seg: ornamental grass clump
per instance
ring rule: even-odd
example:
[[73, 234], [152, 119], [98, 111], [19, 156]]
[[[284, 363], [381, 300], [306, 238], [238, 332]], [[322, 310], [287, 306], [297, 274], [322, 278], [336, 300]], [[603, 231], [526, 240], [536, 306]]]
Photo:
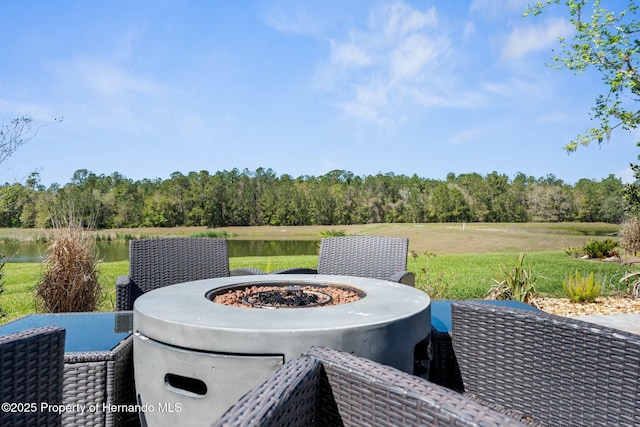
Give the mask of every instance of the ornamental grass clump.
[[524, 264], [525, 254], [521, 253], [518, 258], [516, 264], [511, 268], [505, 263], [501, 270], [501, 274], [494, 279], [494, 284], [489, 291], [487, 299], [504, 300], [512, 300], [535, 305], [534, 299], [537, 295], [535, 284], [537, 277], [532, 273], [531, 265], [527, 268]]
[[565, 293], [571, 302], [577, 303], [590, 302], [594, 302], [601, 292], [602, 286], [600, 281], [595, 278], [594, 272], [591, 272], [588, 277], [584, 277], [576, 270], [575, 275], [563, 281], [563, 288]]
[[627, 294], [635, 298], [640, 298], [640, 271], [636, 271], [625, 274], [618, 282], [625, 285]]
[[94, 255], [95, 243], [93, 239], [84, 233], [81, 227], [70, 226], [59, 230], [47, 248], [47, 256], [44, 262], [44, 273], [37, 285], [36, 300], [38, 308], [42, 311], [51, 313], [95, 311], [101, 294], [101, 287], [98, 280], [97, 262]]
[[630, 255], [636, 256], [640, 251], [640, 218], [634, 217], [626, 221], [622, 226], [620, 232], [621, 241], [621, 245]]

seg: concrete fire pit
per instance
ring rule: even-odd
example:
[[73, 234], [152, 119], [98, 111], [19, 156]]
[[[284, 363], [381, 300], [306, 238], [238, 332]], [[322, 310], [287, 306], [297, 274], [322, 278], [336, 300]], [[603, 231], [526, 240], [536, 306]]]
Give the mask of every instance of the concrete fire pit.
[[[326, 346], [358, 355], [412, 373], [414, 368], [414, 348], [430, 333], [430, 299], [424, 292], [405, 285], [373, 279], [341, 276], [298, 275], [264, 275], [260, 276], [241, 276], [197, 281], [169, 286], [146, 293], [136, 300], [134, 307], [134, 353], [135, 379], [139, 402], [145, 410], [142, 419], [152, 426], [209, 425], [239, 398], [285, 362], [307, 351], [313, 346]], [[232, 306], [214, 302], [215, 297], [241, 288], [258, 287], [260, 292], [270, 285], [282, 290], [285, 297], [306, 286], [313, 286], [310, 306], [273, 307], [254, 297], [245, 298], [245, 306]], [[355, 301], [330, 305], [325, 295], [328, 290], [342, 289], [355, 292], [358, 296]]]

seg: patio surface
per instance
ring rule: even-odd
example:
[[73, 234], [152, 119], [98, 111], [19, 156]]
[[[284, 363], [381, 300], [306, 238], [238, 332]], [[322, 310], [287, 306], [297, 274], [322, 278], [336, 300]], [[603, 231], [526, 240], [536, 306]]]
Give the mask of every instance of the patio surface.
[[634, 333], [640, 335], [640, 314], [612, 314], [608, 315], [594, 315], [578, 316], [574, 318], [594, 323], [601, 325], [618, 329]]

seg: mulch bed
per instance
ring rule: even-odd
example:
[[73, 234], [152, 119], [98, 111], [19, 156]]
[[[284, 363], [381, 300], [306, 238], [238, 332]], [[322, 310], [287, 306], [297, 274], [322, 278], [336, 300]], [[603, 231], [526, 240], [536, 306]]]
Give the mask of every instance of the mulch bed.
[[536, 300], [538, 307], [543, 311], [558, 315], [570, 317], [589, 315], [628, 314], [640, 314], [640, 298], [622, 297], [598, 297], [594, 303], [573, 303], [566, 298], [552, 299], [554, 298], [541, 298]]

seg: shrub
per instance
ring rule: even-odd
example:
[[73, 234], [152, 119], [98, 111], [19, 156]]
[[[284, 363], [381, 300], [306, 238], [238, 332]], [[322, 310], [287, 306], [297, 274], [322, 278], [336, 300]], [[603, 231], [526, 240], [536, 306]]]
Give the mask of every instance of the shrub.
[[47, 256], [44, 261], [44, 273], [37, 285], [36, 298], [38, 306], [44, 311], [53, 313], [66, 312], [95, 311], [101, 293], [101, 289], [98, 279], [97, 262], [94, 257], [95, 242], [90, 236], [86, 235], [80, 227], [70, 226], [59, 229], [47, 249]]
[[193, 233], [189, 236], [192, 237], [198, 237], [219, 238], [228, 238], [233, 237], [233, 234], [229, 234], [226, 230], [221, 231], [217, 231], [209, 230], [208, 231]]
[[455, 275], [446, 275], [442, 273], [436, 274], [430, 272], [427, 268], [423, 268], [416, 278], [416, 288], [417, 288], [423, 291], [431, 298], [437, 300], [446, 299], [450, 292], [455, 281]]
[[324, 230], [319, 233], [321, 237], [342, 237], [347, 235], [345, 230], [338, 230], [333, 229], [329, 230]]
[[580, 258], [583, 254], [583, 253], [581, 248], [573, 247], [569, 247], [565, 248], [565, 253], [569, 256], [575, 258]]
[[636, 256], [639, 251], [640, 253], [640, 218], [634, 217], [625, 222], [622, 226], [620, 231], [621, 241], [621, 246], [630, 254]]
[[[446, 275], [442, 273], [432, 273], [429, 268], [428, 263], [429, 257], [434, 257], [437, 255], [425, 250], [424, 255], [427, 261], [425, 267], [419, 269], [416, 275], [416, 288], [422, 290], [429, 295], [430, 298], [435, 299], [446, 299], [450, 292], [452, 285], [455, 280], [455, 276], [451, 274]], [[411, 255], [416, 263], [419, 256], [415, 251], [411, 251]]]
[[518, 258], [514, 268], [509, 268], [506, 263], [502, 266], [500, 275], [494, 279], [494, 284], [490, 289], [488, 295], [488, 299], [505, 300], [512, 300], [527, 303], [533, 303], [533, 300], [537, 294], [535, 287], [535, 283], [538, 279], [533, 274], [531, 267], [526, 268], [524, 264], [525, 253], [521, 253]]
[[636, 298], [640, 297], [640, 271], [637, 271], [628, 273], [621, 278], [619, 282], [622, 284], [626, 285], [626, 290], [628, 294]]
[[575, 303], [584, 302], [594, 302], [601, 292], [601, 281], [595, 279], [594, 272], [591, 272], [588, 277], [584, 277], [576, 270], [575, 275], [563, 281], [563, 289], [569, 300]]
[[591, 258], [604, 258], [612, 256], [617, 255], [617, 252], [613, 250], [618, 246], [618, 242], [612, 241], [611, 239], [599, 240], [592, 239], [583, 246], [583, 252]]

